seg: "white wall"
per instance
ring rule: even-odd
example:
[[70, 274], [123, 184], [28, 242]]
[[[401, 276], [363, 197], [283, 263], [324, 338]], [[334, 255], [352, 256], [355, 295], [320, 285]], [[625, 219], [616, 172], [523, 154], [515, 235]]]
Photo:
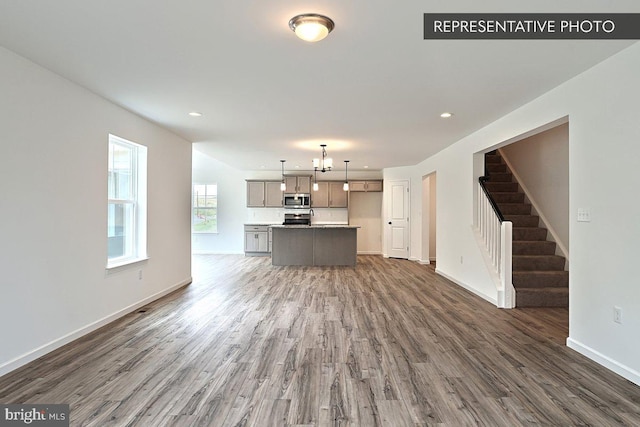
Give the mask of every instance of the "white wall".
[[501, 148], [503, 155], [513, 167], [513, 171], [518, 175], [519, 181], [527, 190], [546, 221], [549, 228], [558, 239], [560, 244], [568, 250], [569, 246], [569, 129], [568, 122], [561, 125]]
[[382, 254], [382, 192], [351, 192], [349, 196], [349, 224], [353, 225], [360, 226], [357, 232], [357, 250], [358, 254]]
[[[490, 300], [496, 300], [496, 291], [473, 236], [473, 196], [476, 180], [473, 171], [474, 154], [511, 140], [569, 116], [570, 262], [570, 336], [567, 342], [569, 346], [640, 385], [640, 289], [636, 267], [640, 243], [640, 198], [631, 196], [637, 193], [640, 182], [640, 104], [638, 100], [640, 93], [640, 43], [625, 50], [415, 166], [410, 170], [390, 170], [384, 174], [402, 175], [412, 179], [412, 214], [422, 206], [421, 177], [437, 170], [437, 238], [438, 258], [437, 271]], [[587, 223], [575, 221], [578, 207], [590, 209], [592, 220]], [[422, 221], [412, 221], [412, 239], [420, 242]], [[613, 306], [623, 308], [623, 324], [613, 323]], [[421, 245], [411, 245], [412, 258], [420, 259]]]
[[[139, 305], [191, 280], [189, 227], [190, 215], [191, 144], [173, 134], [0, 47], [0, 140], [3, 148], [0, 157], [0, 323], [3, 329], [0, 349], [0, 375], [9, 371], [135, 308]], [[107, 248], [107, 150], [109, 132], [148, 147], [148, 261], [106, 274]]]
[[243, 226], [245, 222], [246, 209], [246, 186], [243, 172], [198, 151], [198, 144], [195, 143], [193, 153], [193, 183], [218, 183], [218, 210], [217, 214], [218, 228], [218, 233], [210, 234], [194, 233], [192, 239], [193, 253], [244, 253], [244, 237]]

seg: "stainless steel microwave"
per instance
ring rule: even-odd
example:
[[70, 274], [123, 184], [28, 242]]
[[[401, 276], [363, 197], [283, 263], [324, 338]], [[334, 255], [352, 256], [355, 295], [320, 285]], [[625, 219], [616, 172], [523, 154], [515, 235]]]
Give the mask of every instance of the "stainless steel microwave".
[[310, 209], [310, 194], [306, 193], [284, 193], [284, 209]]

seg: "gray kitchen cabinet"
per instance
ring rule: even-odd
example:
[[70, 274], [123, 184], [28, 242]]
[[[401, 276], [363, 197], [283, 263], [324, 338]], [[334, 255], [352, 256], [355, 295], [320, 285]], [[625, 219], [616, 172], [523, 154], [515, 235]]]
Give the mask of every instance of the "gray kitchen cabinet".
[[247, 207], [282, 207], [282, 192], [280, 189], [280, 181], [255, 181], [251, 180], [247, 182]]
[[330, 181], [329, 184], [329, 207], [338, 208], [346, 208], [348, 205], [348, 192], [344, 191], [343, 186], [344, 183], [340, 181]]
[[374, 180], [370, 181], [349, 181], [349, 192], [379, 192], [383, 191], [383, 184], [381, 180]]
[[245, 243], [244, 247], [246, 256], [265, 256], [269, 254], [269, 227], [264, 225], [244, 225], [245, 239]]
[[285, 175], [285, 182], [286, 188], [285, 193], [311, 193], [311, 176]]
[[265, 207], [283, 207], [283, 193], [280, 188], [281, 182], [277, 181], [265, 181]]
[[247, 181], [247, 207], [264, 207], [265, 201], [265, 188], [264, 181]]
[[311, 208], [325, 208], [329, 207], [329, 184], [326, 180], [317, 182], [318, 186], [318, 191], [311, 191]]

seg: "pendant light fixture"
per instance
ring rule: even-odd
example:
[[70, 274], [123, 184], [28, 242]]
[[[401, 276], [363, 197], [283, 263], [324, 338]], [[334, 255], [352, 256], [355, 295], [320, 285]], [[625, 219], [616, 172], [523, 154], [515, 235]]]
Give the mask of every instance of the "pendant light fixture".
[[331, 171], [333, 164], [332, 159], [328, 157], [326, 149], [326, 144], [321, 144], [321, 158], [313, 158], [313, 165], [315, 171], [319, 170], [322, 172]]
[[280, 186], [281, 191], [286, 191], [286, 187], [284, 173], [284, 164], [286, 160], [280, 160], [281, 164], [282, 172], [282, 180]]
[[345, 181], [343, 185], [343, 190], [345, 191], [349, 191], [348, 177], [347, 172], [349, 160], [345, 160]]
[[296, 36], [305, 41], [310, 42], [316, 42], [323, 39], [332, 31], [335, 26], [333, 20], [323, 15], [307, 13], [295, 16], [289, 22], [289, 26]]
[[317, 169], [315, 169], [314, 172], [314, 176], [313, 191], [318, 191], [319, 189], [318, 183], [317, 180]]

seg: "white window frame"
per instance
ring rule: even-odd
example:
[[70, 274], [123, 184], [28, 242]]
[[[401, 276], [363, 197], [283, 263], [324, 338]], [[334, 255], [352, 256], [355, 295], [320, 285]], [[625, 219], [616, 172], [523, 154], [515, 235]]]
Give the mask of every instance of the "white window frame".
[[[191, 205], [192, 225], [191, 229], [193, 234], [218, 234], [218, 227], [219, 223], [217, 222], [218, 214], [218, 208], [217, 204], [218, 198], [218, 186], [217, 182], [195, 183], [195, 181], [192, 185], [192, 190]], [[216, 217], [216, 231], [196, 231], [194, 228], [193, 216], [196, 209], [215, 209]], [[194, 205], [195, 198], [195, 186], [207, 186], [210, 185], [216, 185], [216, 208], [199, 207]]]
[[[110, 258], [107, 251], [107, 269], [119, 267], [148, 259], [147, 250], [147, 147], [141, 145], [110, 134], [108, 147], [110, 151], [113, 144], [131, 150], [131, 171], [132, 193], [129, 199], [115, 199], [109, 198], [109, 191], [107, 187], [107, 231], [106, 236], [108, 241], [110, 232], [115, 225], [110, 222], [109, 210], [112, 205], [119, 204], [126, 204], [131, 206], [133, 219], [131, 226], [126, 229], [128, 233], [124, 236], [128, 250], [124, 255]], [[112, 165], [107, 165], [108, 174]]]

